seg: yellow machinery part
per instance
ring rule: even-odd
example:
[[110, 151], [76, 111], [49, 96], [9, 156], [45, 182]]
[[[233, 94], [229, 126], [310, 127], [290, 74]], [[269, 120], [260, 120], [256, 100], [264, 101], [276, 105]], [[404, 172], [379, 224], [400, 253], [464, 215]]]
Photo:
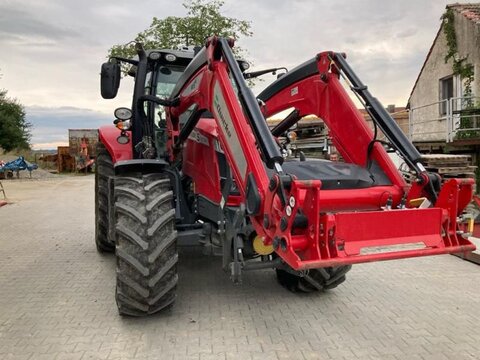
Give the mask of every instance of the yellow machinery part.
[[427, 199], [424, 197], [419, 197], [421, 198], [411, 199], [409, 202], [410, 206], [414, 207], [418, 207]]
[[474, 220], [473, 218], [469, 218], [468, 221], [468, 233], [473, 233], [474, 229]]
[[253, 241], [253, 247], [255, 252], [260, 255], [268, 255], [272, 253], [273, 253], [274, 249], [273, 250], [273, 245], [265, 245], [261, 236], [256, 236]]

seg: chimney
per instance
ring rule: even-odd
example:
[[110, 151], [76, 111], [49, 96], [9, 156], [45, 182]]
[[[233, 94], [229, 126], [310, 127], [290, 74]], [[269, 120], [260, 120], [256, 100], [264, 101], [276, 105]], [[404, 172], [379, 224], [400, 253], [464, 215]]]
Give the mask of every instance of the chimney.
[[395, 111], [395, 104], [391, 104], [387, 106], [387, 111], [390, 113], [394, 113]]

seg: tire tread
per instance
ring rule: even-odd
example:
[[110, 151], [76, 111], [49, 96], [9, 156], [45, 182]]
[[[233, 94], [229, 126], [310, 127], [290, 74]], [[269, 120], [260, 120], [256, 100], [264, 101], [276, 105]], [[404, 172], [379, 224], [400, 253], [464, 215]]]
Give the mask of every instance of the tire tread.
[[117, 235], [116, 242], [117, 264], [117, 281], [116, 300], [120, 314], [132, 316], [143, 316], [155, 313], [170, 306], [176, 298], [176, 289], [178, 281], [177, 269], [178, 255], [176, 242], [178, 233], [175, 229], [175, 210], [173, 204], [173, 196], [169, 178], [162, 174], [151, 174], [145, 175], [133, 173], [115, 178], [115, 211]]
[[96, 155], [95, 188], [95, 242], [98, 251], [102, 253], [111, 253], [115, 251], [113, 221], [113, 195], [110, 187], [109, 180], [114, 178], [114, 171], [113, 162], [108, 151], [102, 143], [98, 141], [96, 148]]
[[[346, 280], [345, 274], [351, 269], [351, 265], [343, 265], [345, 266], [332, 267], [317, 269], [310, 269], [307, 275], [310, 281], [308, 281], [306, 277], [299, 276], [282, 269], [276, 269], [277, 279], [282, 286], [293, 292], [302, 292], [306, 293], [329, 290], [335, 288]], [[312, 284], [313, 281], [316, 284]]]

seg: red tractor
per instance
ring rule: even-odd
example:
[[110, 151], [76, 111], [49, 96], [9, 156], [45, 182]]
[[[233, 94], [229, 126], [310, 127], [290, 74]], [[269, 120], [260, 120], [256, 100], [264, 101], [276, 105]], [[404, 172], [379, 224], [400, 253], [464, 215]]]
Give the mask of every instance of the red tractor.
[[[474, 249], [461, 230], [462, 212], [471, 199], [473, 179], [452, 179], [442, 183], [438, 176], [427, 172], [421, 162], [421, 156], [376, 98], [371, 95], [346, 62], [344, 53], [323, 52], [280, 77], [256, 97], [244, 80], [266, 72], [247, 73], [247, 64], [234, 58], [231, 40], [212, 36], [203, 47], [190, 51], [164, 50], [145, 50], [137, 43], [138, 59], [113, 58], [101, 68], [101, 95], [109, 100], [117, 95], [120, 79], [120, 64], [132, 64], [131, 73], [135, 78], [132, 109], [120, 108], [115, 111], [115, 126], [102, 127], [99, 131], [96, 184], [96, 243], [99, 251], [115, 252], [117, 260], [117, 278], [116, 299], [120, 313], [137, 316], [154, 313], [174, 303], [177, 282], [178, 246], [184, 244], [202, 244], [208, 253], [222, 255], [224, 269], [229, 270], [234, 281], [240, 281], [242, 271], [269, 268], [275, 269], [279, 282], [292, 291], [310, 292], [331, 289], [342, 283], [352, 264], [375, 261], [470, 251]], [[314, 114], [328, 125], [333, 144], [345, 162], [289, 157], [283, 137], [302, 117]], [[409, 186], [390, 159], [387, 150], [396, 151], [416, 174], [416, 180]], [[372, 131], [340, 82], [341, 76], [346, 80], [372, 117], [375, 127]], [[265, 119], [287, 110], [291, 112], [271, 130]], [[379, 141], [377, 131], [382, 130], [388, 141]]]

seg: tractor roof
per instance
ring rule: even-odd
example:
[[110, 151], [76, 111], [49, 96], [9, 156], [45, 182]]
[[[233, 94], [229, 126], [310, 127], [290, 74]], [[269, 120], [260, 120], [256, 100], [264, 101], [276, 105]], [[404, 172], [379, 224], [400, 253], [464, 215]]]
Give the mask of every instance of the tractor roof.
[[145, 51], [148, 57], [152, 59], [152, 54], [158, 54], [162, 56], [163, 55], [164, 56], [168, 54], [172, 54], [178, 58], [193, 59], [195, 52], [193, 48], [185, 48], [183, 49], [153, 49], [147, 50]]

